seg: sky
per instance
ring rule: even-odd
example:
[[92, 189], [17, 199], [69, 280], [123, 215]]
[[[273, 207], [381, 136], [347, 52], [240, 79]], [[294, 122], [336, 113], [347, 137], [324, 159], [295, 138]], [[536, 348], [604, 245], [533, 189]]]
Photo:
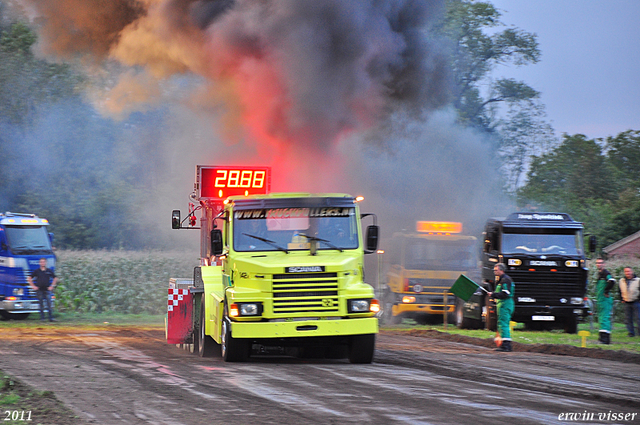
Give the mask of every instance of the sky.
[[640, 1], [636, 0], [490, 0], [492, 4], [502, 12], [502, 23], [537, 34], [542, 57], [539, 63], [516, 68], [512, 65], [497, 68], [493, 76], [515, 78], [525, 82], [541, 93], [541, 102], [546, 105], [547, 115], [558, 136], [565, 134], [583, 134], [590, 138], [606, 138], [627, 130], [640, 130]]

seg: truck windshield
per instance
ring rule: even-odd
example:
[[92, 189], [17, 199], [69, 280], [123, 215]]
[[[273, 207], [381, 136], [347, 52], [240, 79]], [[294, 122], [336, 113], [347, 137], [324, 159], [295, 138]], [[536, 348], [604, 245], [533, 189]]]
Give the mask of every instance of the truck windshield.
[[[248, 251], [309, 250], [311, 240], [317, 237], [317, 250], [354, 249], [359, 247], [358, 229], [355, 208], [322, 208], [318, 209], [300, 208], [278, 209], [242, 210], [234, 212], [233, 231], [233, 245], [235, 251]], [[314, 214], [326, 214], [323, 216], [314, 216]]]
[[502, 237], [502, 252], [505, 254], [518, 254], [545, 255], [583, 255], [582, 234], [580, 231], [563, 234], [517, 233], [504, 233]]
[[405, 269], [418, 270], [437, 270], [460, 271], [469, 270], [476, 267], [475, 240], [453, 240], [449, 241], [421, 239], [412, 239], [407, 241], [405, 259]]
[[18, 254], [28, 254], [51, 253], [51, 248], [50, 239], [45, 226], [5, 226], [6, 234], [9, 246], [12, 252]]

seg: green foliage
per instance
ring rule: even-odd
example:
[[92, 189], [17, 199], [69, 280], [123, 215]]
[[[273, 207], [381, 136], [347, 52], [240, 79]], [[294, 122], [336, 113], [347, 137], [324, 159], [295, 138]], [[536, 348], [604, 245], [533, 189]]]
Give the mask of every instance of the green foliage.
[[57, 253], [58, 259], [56, 274], [61, 280], [55, 291], [56, 299], [56, 310], [63, 312], [103, 313], [108, 312], [136, 314], [162, 314], [166, 312], [167, 288], [171, 277], [192, 278], [194, 266], [198, 264], [198, 254], [193, 252], [127, 251], [61, 251]]
[[496, 142], [494, 148], [500, 169], [505, 178], [504, 188], [511, 194], [519, 187], [530, 164], [530, 157], [557, 143], [552, 127], [546, 120], [546, 114], [539, 98], [540, 93], [524, 82], [508, 78], [496, 78], [493, 73], [498, 65], [509, 65], [522, 66], [539, 62], [541, 54], [535, 34], [512, 27], [498, 30], [505, 25], [500, 21], [501, 14], [489, 1], [457, 0], [448, 0], [445, 17], [436, 30], [451, 41], [451, 68], [453, 73], [454, 93], [453, 104], [457, 111], [460, 122], [492, 134]]
[[[500, 21], [500, 13], [490, 2], [477, 2], [466, 0], [448, 0], [445, 20], [435, 29], [453, 42], [452, 57], [452, 69], [454, 78], [455, 96], [454, 103], [461, 121], [486, 130], [491, 130], [496, 124], [492, 114], [491, 105], [496, 103], [527, 101], [538, 97], [539, 93], [524, 83], [509, 79], [502, 79], [492, 82], [490, 72], [499, 64], [513, 63], [518, 66], [538, 62], [540, 55], [536, 35], [514, 28], [508, 28], [501, 31], [489, 30], [502, 25]], [[483, 84], [490, 87], [489, 96], [483, 96], [480, 89]]]
[[28, 56], [30, 55], [30, 48], [36, 41], [36, 35], [29, 29], [27, 25], [22, 22], [16, 22], [5, 32], [0, 35], [0, 51], [7, 53], [16, 53]]
[[44, 103], [55, 102], [62, 98], [74, 95], [76, 87], [83, 81], [79, 74], [73, 71], [69, 64], [52, 64], [40, 59], [35, 58], [31, 49], [37, 38], [34, 32], [24, 23], [18, 21], [9, 26], [5, 31], [0, 30], [0, 121], [5, 120], [10, 123], [19, 124], [26, 124], [37, 106]]
[[522, 207], [561, 211], [569, 213], [577, 220], [585, 222], [586, 232], [597, 236], [601, 248], [640, 230], [640, 167], [634, 167], [634, 162], [640, 159], [640, 133], [636, 131], [627, 131], [605, 141], [589, 139], [583, 135], [565, 135], [562, 143], [547, 153], [534, 157], [528, 176], [527, 183], [517, 191], [518, 202]]

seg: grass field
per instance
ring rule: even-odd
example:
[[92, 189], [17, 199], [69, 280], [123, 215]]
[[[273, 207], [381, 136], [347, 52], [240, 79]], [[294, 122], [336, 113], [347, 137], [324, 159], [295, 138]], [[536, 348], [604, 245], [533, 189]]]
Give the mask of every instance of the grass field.
[[[586, 337], [586, 348], [599, 348], [609, 350], [621, 350], [640, 353], [640, 336], [628, 337], [625, 325], [619, 323], [615, 324], [611, 338], [613, 344], [603, 345], [598, 343], [598, 324], [594, 323], [592, 328], [590, 324], [584, 323], [578, 326], [578, 331], [588, 331], [591, 335]], [[577, 334], [566, 334], [562, 330], [540, 331], [526, 331], [523, 324], [517, 324], [512, 333], [512, 340], [524, 344], [559, 344], [580, 347], [582, 343], [582, 337]], [[496, 333], [488, 330], [477, 330], [459, 329], [454, 325], [448, 324], [446, 331], [442, 324], [434, 325], [415, 325], [412, 320], [406, 319], [402, 324], [391, 327], [382, 327], [386, 329], [408, 332], [413, 329], [426, 329], [484, 339], [493, 339]]]

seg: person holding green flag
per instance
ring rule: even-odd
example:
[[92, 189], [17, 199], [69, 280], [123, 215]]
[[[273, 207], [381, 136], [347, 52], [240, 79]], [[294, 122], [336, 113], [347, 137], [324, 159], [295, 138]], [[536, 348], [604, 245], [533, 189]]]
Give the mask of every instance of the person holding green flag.
[[598, 320], [600, 325], [599, 338], [599, 342], [607, 345], [611, 342], [610, 338], [612, 327], [612, 319], [613, 297], [611, 297], [610, 293], [616, 283], [610, 272], [605, 267], [605, 261], [601, 258], [596, 258], [596, 265], [598, 272], [596, 286], [596, 295], [598, 316]]
[[510, 329], [510, 322], [514, 309], [515, 305], [514, 301], [515, 285], [510, 277], [505, 273], [506, 267], [503, 263], [499, 263], [494, 266], [494, 274], [496, 278], [496, 286], [494, 292], [489, 293], [489, 296], [496, 299], [498, 320], [498, 329], [502, 342], [496, 351], [512, 352]]

